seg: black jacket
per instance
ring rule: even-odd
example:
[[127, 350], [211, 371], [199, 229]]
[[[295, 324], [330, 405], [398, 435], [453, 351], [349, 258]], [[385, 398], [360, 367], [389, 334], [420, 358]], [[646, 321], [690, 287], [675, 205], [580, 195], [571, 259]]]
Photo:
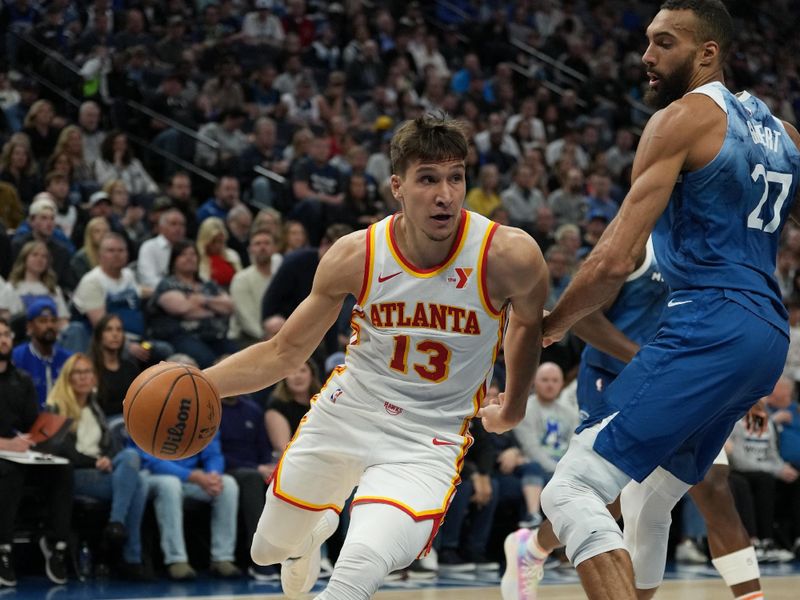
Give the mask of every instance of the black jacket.
[[34, 385], [30, 376], [14, 367], [9, 360], [6, 370], [0, 374], [0, 437], [7, 438], [12, 438], [18, 433], [28, 432], [36, 419], [38, 412], [38, 400]]
[[[56, 447], [52, 449], [52, 453], [68, 459], [77, 468], [94, 468], [97, 458], [80, 453], [77, 449], [77, 433], [70, 430], [63, 441]], [[97, 402], [94, 393], [89, 398], [88, 405], [98, 422], [102, 432], [100, 444], [101, 455], [111, 457], [118, 453], [121, 449], [118, 442], [110, 432], [105, 415]], [[49, 406], [48, 409], [57, 414], [57, 407]]]

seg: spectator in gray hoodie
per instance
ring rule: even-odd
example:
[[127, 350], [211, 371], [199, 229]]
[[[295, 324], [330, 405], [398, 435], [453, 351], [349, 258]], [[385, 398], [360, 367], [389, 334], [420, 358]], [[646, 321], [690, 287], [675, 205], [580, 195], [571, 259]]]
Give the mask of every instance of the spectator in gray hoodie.
[[[776, 546], [773, 537], [775, 515], [777, 482], [793, 483], [798, 480], [799, 473], [793, 466], [782, 459], [779, 452], [777, 431], [774, 423], [770, 419], [765, 432], [748, 431], [744, 418], [736, 423], [728, 442], [731, 477], [740, 480], [737, 489], [748, 490], [749, 494], [736, 498], [738, 508], [744, 524], [753, 541], [759, 561], [770, 562], [787, 562], [793, 560], [794, 554]], [[794, 383], [784, 375], [777, 383], [772, 393], [765, 399], [767, 406], [783, 406], [787, 397], [790, 401]]]
[[540, 497], [542, 489], [553, 475], [558, 461], [565, 453], [573, 433], [579, 422], [578, 412], [574, 406], [559, 399], [564, 385], [563, 372], [559, 366], [550, 361], [540, 365], [535, 375], [532, 392], [528, 399], [526, 414], [523, 421], [512, 430], [520, 447], [507, 449], [499, 457], [500, 466], [513, 464], [516, 469], [515, 474], [521, 477], [523, 494], [528, 514], [520, 523], [520, 527], [535, 527], [541, 522], [540, 507]]

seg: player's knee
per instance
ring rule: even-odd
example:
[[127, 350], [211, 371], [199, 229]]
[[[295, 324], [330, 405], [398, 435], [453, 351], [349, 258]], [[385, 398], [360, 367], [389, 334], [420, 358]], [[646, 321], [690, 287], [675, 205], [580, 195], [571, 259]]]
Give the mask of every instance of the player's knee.
[[253, 538], [250, 551], [250, 555], [253, 562], [258, 565], [269, 565], [279, 563], [291, 557], [292, 552], [290, 548], [275, 545], [273, 541], [256, 532]]
[[578, 479], [566, 477], [559, 477], [558, 473], [545, 488], [541, 497], [542, 507], [552, 523], [554, 532], [560, 541], [565, 544], [567, 555], [576, 566], [585, 560], [604, 552], [624, 548], [621, 531], [607, 510], [605, 500], [587, 484]]
[[728, 471], [727, 467], [721, 467], [714, 466], [709, 472], [704, 480], [692, 489], [691, 495], [706, 520], [713, 519], [722, 512], [727, 512], [725, 509], [732, 504], [732, 495], [728, 479]]

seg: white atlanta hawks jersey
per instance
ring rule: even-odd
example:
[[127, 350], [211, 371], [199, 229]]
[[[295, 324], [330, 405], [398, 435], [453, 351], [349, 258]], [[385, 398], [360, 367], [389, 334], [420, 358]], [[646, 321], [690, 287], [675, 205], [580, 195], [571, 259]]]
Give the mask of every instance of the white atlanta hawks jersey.
[[437, 419], [464, 419], [475, 415], [486, 392], [504, 332], [506, 309], [492, 305], [487, 290], [487, 255], [497, 224], [476, 213], [462, 210], [460, 225], [450, 252], [442, 264], [429, 269], [417, 268], [402, 255], [395, 238], [393, 227], [396, 215], [389, 216], [368, 229], [364, 280], [352, 317], [353, 333], [346, 353], [345, 368], [338, 373], [343, 389], [355, 391], [358, 395], [386, 402], [387, 410], [400, 410]]

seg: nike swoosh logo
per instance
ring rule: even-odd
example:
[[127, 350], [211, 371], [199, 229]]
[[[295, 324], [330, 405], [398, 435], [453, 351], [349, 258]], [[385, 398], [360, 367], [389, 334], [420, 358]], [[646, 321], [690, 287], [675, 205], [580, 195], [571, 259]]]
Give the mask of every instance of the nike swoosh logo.
[[667, 305], [669, 308], [685, 304], [691, 303], [693, 302], [692, 300], [684, 301], [680, 301], [670, 300]]
[[453, 446], [457, 445], [457, 443], [444, 440], [441, 440], [435, 437], [434, 437], [432, 441], [434, 446]]
[[378, 283], [382, 283], [391, 279], [401, 274], [403, 272], [397, 272], [390, 275], [384, 276], [381, 273], [378, 277]]

